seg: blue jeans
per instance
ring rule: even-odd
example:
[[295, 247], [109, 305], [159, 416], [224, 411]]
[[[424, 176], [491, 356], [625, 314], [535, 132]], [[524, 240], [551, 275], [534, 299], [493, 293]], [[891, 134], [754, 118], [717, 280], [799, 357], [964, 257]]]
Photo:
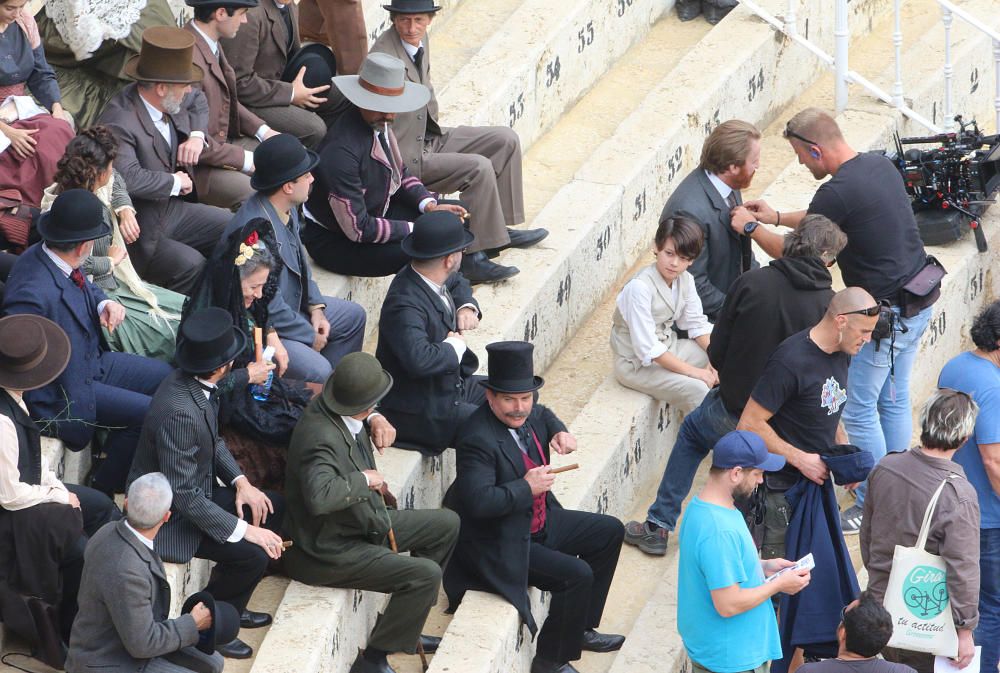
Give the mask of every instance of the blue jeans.
[[[867, 343], [851, 361], [848, 377], [848, 399], [843, 412], [842, 421], [851, 443], [872, 453], [876, 464], [888, 452], [906, 451], [910, 446], [912, 427], [910, 396], [910, 376], [916, 359], [921, 338], [929, 323], [934, 309], [932, 305], [911, 318], [899, 317], [898, 321], [908, 329], [905, 333], [896, 332], [892, 348], [894, 356], [894, 377], [890, 376], [890, 338], [882, 339], [877, 350], [874, 341]], [[863, 505], [867, 486], [867, 480], [856, 491], [858, 506]]]
[[724, 405], [716, 387], [709, 392], [700, 405], [684, 418], [661, 480], [655, 502], [650, 507], [646, 516], [648, 521], [673, 532], [684, 500], [690, 490], [695, 475], [702, 461], [720, 438], [736, 428], [739, 418], [731, 414]]
[[982, 646], [980, 673], [996, 673], [1000, 656], [1000, 528], [987, 528], [980, 531], [980, 560], [981, 582], [979, 605], [980, 620], [974, 634], [975, 643]]

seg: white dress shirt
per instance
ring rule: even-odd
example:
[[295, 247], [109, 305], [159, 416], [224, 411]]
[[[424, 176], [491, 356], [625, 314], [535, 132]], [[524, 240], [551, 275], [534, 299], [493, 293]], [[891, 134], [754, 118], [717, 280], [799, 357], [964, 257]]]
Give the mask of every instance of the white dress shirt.
[[[64, 274], [68, 278], [74, 269], [51, 250], [43, 243], [42, 247], [43, 251]], [[102, 313], [106, 305], [113, 300], [108, 299], [100, 301], [97, 307], [98, 316]]]
[[[247, 521], [242, 519], [238, 519], [236, 526], [233, 532], [226, 541], [232, 543], [240, 541], [244, 538], [248, 525]], [[214, 389], [218, 386], [214, 383], [198, 377], [194, 378], [205, 387], [202, 391], [208, 401], [211, 397], [211, 390], [205, 388]], [[245, 476], [241, 474], [234, 478], [230, 485], [235, 486], [236, 482], [241, 479], [245, 479]]]
[[[667, 346], [657, 338], [655, 321], [652, 316], [652, 306], [655, 290], [646, 282], [640, 279], [633, 279], [626, 284], [616, 299], [616, 305], [629, 328], [629, 334], [634, 352], [644, 366], [650, 366], [655, 359], [667, 351]], [[685, 271], [671, 284], [672, 302], [679, 312], [675, 323], [679, 329], [687, 330], [690, 340], [712, 332], [712, 325], [704, 315], [702, 304], [697, 292], [693, 276]], [[679, 299], [681, 282], [685, 285], [686, 300], [683, 306], [676, 306]]]
[[143, 545], [147, 547], [149, 550], [154, 551], [154, 541], [148, 538], [141, 533], [135, 529], [125, 519], [125, 525], [129, 531], [131, 531]]
[[415, 63], [416, 54], [419, 49], [423, 47], [422, 40], [419, 46], [414, 46], [401, 38], [400, 39], [402, 46], [412, 61]]
[[[50, 467], [44, 454], [41, 455], [40, 469], [41, 479], [38, 485], [28, 484], [21, 481], [17, 464], [19, 453], [17, 433], [14, 422], [6, 416], [0, 414], [0, 508], [10, 511], [22, 510], [39, 504], [52, 502], [62, 504], [69, 504], [69, 492]], [[20, 392], [7, 390], [21, 408], [28, 413]]]
[[[177, 150], [173, 145], [172, 136], [169, 123], [166, 120], [163, 112], [150, 105], [140, 93], [139, 98], [144, 105], [155, 127], [166, 141], [170, 152], [172, 153]], [[181, 181], [179, 176], [173, 174], [173, 186], [169, 196], [179, 196], [181, 188]]]
[[719, 193], [725, 202], [734, 190], [724, 182], [715, 174], [706, 170], [705, 173], [709, 180]]

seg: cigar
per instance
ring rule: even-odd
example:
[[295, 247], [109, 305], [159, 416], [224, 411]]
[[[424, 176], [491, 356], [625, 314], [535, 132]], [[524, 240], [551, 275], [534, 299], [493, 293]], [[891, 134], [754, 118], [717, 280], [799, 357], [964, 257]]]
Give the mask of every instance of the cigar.
[[556, 468], [550, 469], [549, 474], [556, 474], [580, 468], [578, 463], [573, 463], [568, 465], [567, 465]]
[[294, 543], [291, 539], [286, 541], [282, 541], [281, 546], [283, 550], [287, 550], [288, 548], [292, 547]]

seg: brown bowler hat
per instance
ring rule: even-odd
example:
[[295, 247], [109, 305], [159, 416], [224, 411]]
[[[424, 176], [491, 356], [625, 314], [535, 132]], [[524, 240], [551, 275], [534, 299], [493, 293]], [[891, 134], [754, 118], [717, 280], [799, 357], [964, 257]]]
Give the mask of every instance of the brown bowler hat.
[[124, 73], [131, 78], [139, 81], [184, 84], [202, 81], [204, 74], [202, 68], [193, 63], [194, 36], [189, 32], [180, 28], [169, 26], [152, 26], [143, 32], [140, 53], [130, 58], [124, 67]]
[[45, 386], [60, 375], [68, 363], [71, 350], [69, 339], [61, 327], [47, 318], [30, 314], [16, 314], [0, 319], [0, 387], [19, 391], [32, 390]]

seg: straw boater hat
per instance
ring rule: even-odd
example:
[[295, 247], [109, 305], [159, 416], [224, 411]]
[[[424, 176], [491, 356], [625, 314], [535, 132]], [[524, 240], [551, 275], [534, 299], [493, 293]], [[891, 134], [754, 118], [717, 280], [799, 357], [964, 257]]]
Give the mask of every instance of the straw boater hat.
[[135, 80], [148, 82], [185, 84], [199, 82], [203, 79], [204, 73], [201, 67], [193, 63], [194, 35], [184, 29], [168, 26], [152, 26], [143, 32], [140, 53], [129, 59], [122, 70], [126, 75]]
[[33, 390], [47, 385], [60, 375], [68, 363], [71, 350], [69, 338], [60, 326], [47, 318], [30, 314], [16, 314], [0, 319], [0, 387], [20, 391]]
[[386, 113], [399, 113], [413, 111], [426, 105], [430, 99], [430, 90], [421, 84], [405, 81], [405, 66], [401, 60], [388, 54], [377, 52], [368, 55], [362, 64], [358, 75], [349, 75], [333, 77], [333, 82], [350, 102], [362, 109]]

